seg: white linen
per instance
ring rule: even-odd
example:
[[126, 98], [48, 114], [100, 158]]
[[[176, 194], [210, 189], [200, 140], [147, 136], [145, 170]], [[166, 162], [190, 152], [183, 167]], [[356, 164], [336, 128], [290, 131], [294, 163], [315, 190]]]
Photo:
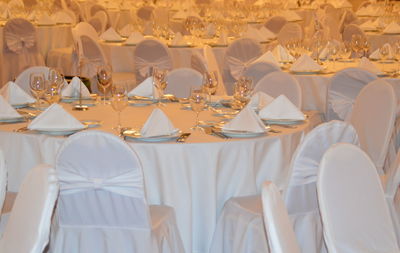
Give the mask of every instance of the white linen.
[[187, 42], [183, 35], [179, 32], [177, 33], [176, 33], [174, 38], [171, 43], [171, 45], [178, 46], [183, 46], [187, 45]]
[[264, 124], [258, 116], [250, 106], [247, 106], [240, 112], [231, 120], [222, 127], [222, 130], [244, 131], [248, 132], [261, 133], [265, 132], [265, 126]]
[[253, 63], [260, 62], [268, 62], [272, 63], [277, 66], [280, 66], [278, 62], [271, 51], [268, 51], [262, 55], [253, 62]]
[[259, 115], [262, 119], [280, 119], [301, 120], [305, 120], [305, 117], [303, 113], [284, 95], [280, 95], [276, 98], [270, 103], [267, 106], [260, 110]]
[[135, 31], [131, 34], [130, 34], [128, 38], [125, 42], [125, 44], [133, 44], [133, 45], [137, 44], [143, 40], [144, 40], [144, 36], [140, 33], [136, 31]]
[[135, 32], [137, 33], [139, 32], [136, 32], [134, 27], [133, 24], [129, 23], [130, 24], [127, 24], [119, 30], [119, 33], [121, 36], [128, 37], [133, 33]]
[[65, 111], [61, 105], [57, 104], [53, 104], [50, 106], [33, 120], [27, 127], [31, 130], [76, 130], [85, 128], [85, 126], [78, 120], [66, 111]]
[[5, 86], [2, 87], [0, 91], [0, 95], [11, 105], [17, 105], [30, 103], [34, 103], [35, 99], [24, 91], [22, 88], [15, 83], [11, 81], [8, 81]]
[[276, 38], [276, 35], [274, 33], [264, 26], [262, 26], [259, 30], [262, 40], [262, 41], [266, 41], [271, 40]]
[[365, 57], [362, 57], [359, 63], [358, 67], [369, 71], [373, 73], [378, 75], [383, 73], [377, 66]]
[[291, 22], [288, 22], [282, 27], [277, 36], [277, 39], [278, 43], [284, 45], [291, 42], [291, 41], [295, 41], [302, 40], [303, 38], [303, 30], [301, 26], [299, 24]]
[[42, 25], [55, 25], [56, 23], [54, 19], [50, 16], [47, 14], [42, 14], [37, 20], [37, 24]]
[[82, 96], [80, 97], [86, 98], [90, 97], [90, 93], [88, 89], [84, 83], [83, 85], [83, 83], [79, 77], [75, 76], [68, 85], [64, 88], [63, 89], [61, 93], [63, 97], [71, 97], [76, 98]]
[[400, 252], [397, 242], [395, 233], [380, 181], [374, 165], [368, 155], [359, 148], [351, 144], [338, 144], [329, 149], [322, 158], [320, 165], [320, 170], [317, 187], [318, 199], [321, 215], [324, 226], [324, 231], [325, 239], [329, 252], [361, 252], [369, 249], [373, 249], [377, 252]]
[[250, 78], [253, 82], [253, 85], [257, 84], [262, 78], [271, 73], [276, 72], [281, 72], [281, 70], [279, 66], [273, 63], [265, 61], [255, 61], [251, 63], [244, 69], [243, 76]]
[[283, 62], [288, 62], [293, 61], [295, 60], [293, 56], [291, 55], [290, 54], [282, 45], [278, 44], [273, 50], [272, 53], [273, 51], [274, 56], [278, 61]]
[[280, 15], [286, 18], [287, 21], [292, 22], [297, 21], [301, 21], [302, 19], [303, 18], [299, 16], [295, 11], [291, 10], [284, 10]]
[[[6, 195], [7, 189], [7, 168], [5, 162], [5, 158], [3, 153], [0, 149], [0, 208], [3, 209], [3, 206]], [[4, 218], [0, 216], [0, 220], [2, 224], [3, 223], [2, 219]], [[1, 234], [3, 232], [1, 231], [0, 231]]]
[[[381, 60], [381, 58], [380, 49], [377, 49], [369, 55], [369, 58], [373, 60]], [[386, 47], [388, 51], [387, 59], [393, 59], [394, 56], [392, 47], [391, 46], [389, 43], [385, 43], [382, 47]]]
[[171, 135], [177, 132], [179, 130], [175, 128], [170, 120], [161, 109], [157, 108], [155, 109], [154, 109], [149, 117], [141, 129], [140, 132], [142, 137], [151, 137], [160, 136]]
[[[259, 42], [263, 42], [268, 41], [271, 37], [275, 36], [276, 37], [275, 35], [266, 28], [264, 27], [265, 30], [262, 31], [250, 25], [248, 25], [247, 31], [243, 34], [243, 38], [249, 38], [255, 40]], [[269, 33], [267, 32], [269, 31]]]
[[[198, 89], [202, 87], [203, 78], [202, 74], [195, 70], [190, 68], [178, 68], [180, 69], [175, 69], [168, 73], [166, 77], [167, 85], [165, 92], [167, 94], [172, 94], [178, 98], [189, 98], [191, 89], [196, 88]], [[222, 84], [217, 84], [220, 85]]]
[[360, 27], [362, 30], [367, 31], [373, 31], [378, 29], [379, 28], [378, 26], [378, 22], [377, 22], [378, 20], [373, 21], [371, 20], [367, 20], [367, 21], [361, 24]]
[[118, 41], [122, 40], [122, 37], [116, 32], [114, 28], [110, 27], [105, 32], [100, 35], [100, 39], [107, 41]]
[[307, 72], [308, 71], [319, 71], [323, 70], [323, 66], [322, 66], [317, 63], [308, 55], [305, 54], [303, 55], [293, 63], [290, 69], [292, 71], [299, 71], [297, 72], [303, 71]]
[[396, 34], [400, 33], [400, 26], [399, 24], [395, 22], [391, 22], [383, 31], [383, 34]]
[[57, 12], [50, 17], [57, 23], [60, 24], [73, 24], [74, 22], [74, 21], [70, 15], [68, 15], [68, 13], [64, 11], [59, 11]]
[[154, 94], [154, 90], [153, 77], [149, 76], [151, 77], [146, 78], [145, 80], [136, 87], [129, 92], [128, 95], [129, 97], [134, 96], [141, 96], [151, 98], [153, 98]]
[[217, 39], [217, 44], [220, 45], [228, 45], [228, 40], [227, 35], [225, 31], [223, 31], [220, 35], [218, 41]]
[[8, 119], [21, 118], [22, 116], [6, 101], [2, 95], [0, 95], [0, 120]]
[[260, 110], [270, 103], [275, 99], [262, 91], [256, 91], [251, 98], [249, 102], [249, 106], [254, 110]]

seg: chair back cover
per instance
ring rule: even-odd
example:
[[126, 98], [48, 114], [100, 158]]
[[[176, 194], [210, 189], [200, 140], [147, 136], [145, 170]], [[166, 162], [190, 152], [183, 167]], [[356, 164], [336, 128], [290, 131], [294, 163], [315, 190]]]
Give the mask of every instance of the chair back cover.
[[358, 133], [361, 148], [370, 156], [375, 165], [379, 173], [382, 173], [389, 146], [390, 139], [393, 131], [396, 114], [397, 102], [396, 96], [392, 86], [382, 79], [377, 79], [365, 86], [360, 92], [355, 101], [350, 121]]
[[[7, 169], [3, 152], [0, 149], [0, 211], [3, 207], [7, 189]], [[0, 218], [1, 220], [1, 216]]]
[[99, 36], [94, 27], [90, 24], [86, 22], [79, 22], [73, 29], [73, 31], [75, 31], [77, 35], [77, 36], [84, 35], [91, 37], [93, 40], [97, 41], [99, 40]]
[[226, 87], [222, 76], [221, 71], [211, 46], [207, 45], [206, 44], [203, 48], [203, 52], [205, 59], [208, 72], [213, 72], [217, 74], [218, 80], [218, 85], [217, 89], [216, 94], [217, 95], [223, 96], [227, 94], [226, 89]]
[[29, 83], [30, 83], [30, 75], [33, 73], [43, 73], [44, 76], [47, 81], [48, 74], [50, 69], [49, 67], [41, 66], [33, 66], [35, 67], [31, 67], [25, 70], [16, 77], [15, 83], [19, 86], [26, 92], [31, 95], [31, 91]]
[[146, 21], [150, 21], [152, 17], [152, 15], [154, 8], [150, 6], [143, 6], [138, 9], [136, 13], [139, 18]]
[[3, 61], [2, 71], [3, 75], [3, 83], [14, 78], [26, 68], [33, 66], [45, 65], [44, 59], [37, 47], [36, 28], [28, 21], [21, 18], [16, 18], [8, 21], [4, 27], [3, 34], [4, 39], [3, 48], [3, 56], [6, 61]]
[[277, 36], [277, 39], [280, 44], [283, 45], [287, 44], [289, 42], [294, 40], [301, 41], [303, 37], [303, 33], [302, 28], [299, 24], [291, 22], [287, 23], [282, 27]]
[[302, 252], [308, 252], [319, 253], [323, 246], [322, 227], [318, 206], [316, 186], [320, 160], [327, 149], [332, 145], [341, 142], [350, 143], [358, 145], [358, 138], [355, 129], [348, 123], [341, 121], [332, 121], [322, 124], [313, 129], [307, 134], [299, 145], [293, 155], [291, 163], [291, 174], [289, 178], [288, 186], [284, 193], [284, 198], [288, 212], [291, 218], [297, 238], [301, 246]]
[[190, 96], [190, 92], [192, 88], [198, 88], [202, 86], [202, 78], [203, 80], [202, 74], [195, 70], [188, 68], [181, 68], [179, 69], [175, 69], [168, 73], [167, 77], [167, 82], [168, 84], [166, 90], [166, 94], [173, 94], [179, 98], [186, 98]]
[[297, 80], [291, 75], [287, 73], [280, 71], [276, 71], [266, 75], [258, 81], [255, 86], [254, 91], [261, 91], [273, 97], [277, 97], [283, 94], [295, 105], [300, 109], [302, 104], [302, 93], [301, 88]]
[[340, 252], [344, 253], [361, 252], [400, 252], [393, 227], [388, 208], [385, 201], [382, 187], [375, 167], [373, 163], [366, 153], [356, 146], [349, 144], [337, 144], [329, 149], [322, 158], [320, 165], [320, 171], [317, 184], [319, 205], [324, 226], [324, 238], [329, 252]]
[[244, 76], [251, 78], [253, 80], [253, 84], [254, 86], [266, 75], [276, 71], [281, 71], [280, 67], [275, 65], [275, 64], [268, 62], [255, 62], [250, 64], [248, 68], [244, 71]]
[[337, 119], [344, 120], [349, 120], [353, 108], [353, 104], [355, 99], [363, 87], [370, 82], [378, 78], [376, 75], [366, 70], [359, 68], [347, 68], [336, 73], [332, 78], [330, 83], [328, 87], [327, 95], [326, 110], [326, 119], [329, 120]]
[[27, 253], [42, 253], [49, 241], [50, 227], [54, 207], [58, 194], [58, 181], [54, 169], [47, 165], [40, 165], [28, 171], [28, 172], [22, 183], [12, 209], [2, 237], [0, 241], [0, 252]]
[[99, 11], [92, 17], [96, 17], [101, 21], [102, 29], [101, 33], [102, 33], [107, 29], [110, 27], [109, 20], [107, 13], [104, 11]]
[[342, 35], [342, 38], [344, 42], [346, 42], [350, 43], [352, 39], [353, 35], [361, 35], [365, 40], [366, 38], [366, 36], [362, 29], [357, 25], [355, 24], [348, 24], [350, 25], [345, 25], [344, 28]]
[[276, 34], [280, 33], [279, 32], [282, 28], [287, 22], [286, 18], [282, 16], [273, 16], [268, 19], [264, 25], [265, 27], [271, 31]]
[[395, 161], [391, 165], [386, 172], [386, 183], [385, 192], [386, 198], [395, 230], [397, 239], [399, 244], [400, 236], [400, 196], [398, 192], [400, 184], [400, 152], [398, 152]]
[[78, 47], [79, 65], [80, 75], [85, 77], [90, 78], [94, 77], [97, 73], [97, 68], [102, 65], [104, 65], [108, 63], [105, 56], [103, 51], [96, 41], [95, 41], [90, 37], [86, 35], [80, 35], [78, 38], [78, 44], [77, 42]]
[[193, 52], [193, 53], [191, 56], [191, 68], [203, 74], [203, 73], [208, 71], [207, 64], [206, 60], [202, 54], [202, 53], [195, 51], [197, 52]]
[[280, 193], [276, 186], [271, 182], [264, 182], [262, 189], [262, 202], [264, 218], [266, 233], [269, 244], [270, 252], [273, 253], [299, 253], [301, 252], [293, 229], [292, 224], [289, 218], [287, 210], [283, 201]]
[[154, 39], [145, 39], [137, 44], [134, 54], [135, 66], [136, 83], [138, 84], [142, 82], [145, 78], [151, 75], [151, 70], [155, 67], [162, 70], [171, 70], [173, 66], [171, 53], [166, 45], [159, 41]]

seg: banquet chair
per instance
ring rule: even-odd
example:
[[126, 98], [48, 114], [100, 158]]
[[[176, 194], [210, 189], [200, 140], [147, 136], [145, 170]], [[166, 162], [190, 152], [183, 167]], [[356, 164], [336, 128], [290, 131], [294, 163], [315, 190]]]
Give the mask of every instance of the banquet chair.
[[49, 242], [50, 227], [54, 206], [58, 196], [58, 181], [53, 168], [48, 165], [39, 165], [28, 172], [22, 183], [11, 212], [3, 234], [0, 240], [0, 252], [9, 253], [7, 252], [20, 253], [42, 253]]
[[242, 38], [236, 40], [228, 46], [225, 55], [223, 65], [223, 77], [226, 90], [228, 95], [233, 95], [233, 90], [234, 84], [244, 73], [248, 66], [262, 54], [262, 50], [260, 44], [256, 41], [252, 39], [246, 38]]
[[[1, 211], [3, 207], [4, 201], [6, 197], [7, 183], [7, 167], [6, 167], [4, 155], [2, 151], [0, 151], [0, 214], [2, 214]], [[0, 216], [0, 223], [2, 219]]]
[[320, 165], [320, 171], [317, 184], [318, 201], [323, 224], [324, 238], [329, 252], [353, 253], [358, 252], [400, 252], [397, 242], [393, 225], [390, 216], [389, 210], [385, 201], [384, 193], [374, 164], [365, 152], [358, 147], [350, 144], [337, 144], [329, 149], [322, 158]]
[[287, 22], [286, 18], [281, 16], [273, 16], [268, 19], [264, 25], [265, 27], [271, 31], [276, 34], [278, 34], [281, 29]]
[[289, 42], [294, 40], [299, 41], [301, 41], [303, 37], [303, 32], [301, 27], [299, 24], [291, 22], [287, 23], [281, 28], [281, 29], [277, 35], [277, 40], [281, 45], [285, 45]]
[[152, 12], [153, 14], [154, 7], [148, 6], [143, 6], [138, 9], [136, 13], [137, 17], [145, 21], [150, 21], [152, 17]]
[[[331, 121], [317, 126], [306, 135], [298, 146], [292, 157], [291, 166], [286, 171], [288, 182], [287, 187], [284, 187], [284, 191], [283, 198], [287, 208], [289, 216], [292, 222], [295, 233], [302, 252], [313, 253], [317, 253], [324, 252], [323, 238], [322, 233], [322, 226], [319, 213], [316, 189], [316, 183], [318, 172], [318, 167], [320, 160], [324, 153], [331, 145], [342, 142], [358, 144], [358, 138], [355, 129], [348, 123], [341, 121]], [[234, 253], [247, 252], [268, 252], [267, 246], [263, 243], [261, 238], [265, 237], [262, 225], [261, 217], [262, 213], [261, 206], [261, 199], [259, 195], [249, 196], [232, 198], [226, 202], [218, 221], [214, 236], [210, 253], [219, 252], [230, 252]]]
[[280, 193], [274, 183], [270, 182], [264, 182], [262, 189], [262, 205], [265, 229], [268, 241], [269, 248], [271, 253], [299, 253], [301, 252], [289, 218], [287, 210], [283, 201]]
[[29, 68], [28, 68], [22, 72], [18, 75], [15, 81], [15, 83], [23, 89], [27, 94], [31, 94], [30, 83], [30, 75], [33, 73], [43, 73], [44, 76], [46, 80], [47, 80], [50, 68], [49, 67], [41, 66], [34, 66]]
[[137, 84], [141, 83], [146, 77], [150, 76], [151, 73], [151, 69], [155, 67], [159, 69], [166, 70], [171, 70], [173, 66], [171, 53], [166, 45], [159, 41], [154, 39], [145, 39], [138, 43], [134, 52], [135, 69], [136, 81]]
[[254, 87], [264, 76], [265, 76], [270, 73], [277, 71], [281, 71], [280, 67], [275, 65], [275, 64], [268, 62], [264, 62], [260, 61], [262, 62], [257, 62], [251, 63], [248, 67], [244, 72], [244, 76], [245, 76], [252, 79]]
[[86, 35], [90, 37], [94, 40], [96, 41], [99, 40], [99, 36], [93, 26], [86, 22], [79, 22], [73, 29], [73, 35], [74, 37], [74, 31], [76, 31], [75, 33], [78, 34]]
[[202, 53], [195, 51], [197, 52], [193, 52], [193, 53], [191, 56], [191, 68], [197, 71], [202, 74], [206, 72], [207, 72], [207, 65], [205, 57], [202, 54]]
[[332, 77], [327, 90], [326, 108], [325, 113], [325, 117], [327, 121], [335, 119], [345, 120], [349, 120], [352, 110], [354, 101], [357, 96], [362, 88], [370, 82], [378, 78], [375, 74], [366, 70], [359, 68], [347, 68], [338, 72]]
[[364, 32], [358, 25], [354, 24], [348, 24], [350, 25], [345, 25], [344, 28], [342, 35], [342, 40], [347, 43], [350, 43], [352, 40], [353, 35], [358, 35], [362, 36], [366, 41], [366, 36]]
[[27, 20], [20, 18], [16, 18], [8, 21], [4, 27], [3, 32], [4, 39], [2, 73], [3, 78], [2, 83], [12, 80], [25, 69], [32, 66], [45, 66], [44, 58], [40, 53], [37, 46], [36, 28]]
[[280, 71], [276, 71], [266, 75], [257, 82], [255, 86], [254, 91], [261, 91], [273, 97], [277, 97], [282, 94], [286, 96], [290, 101], [300, 109], [302, 105], [302, 91], [300, 86], [297, 80], [291, 75], [287, 73]]
[[378, 79], [371, 82], [362, 89], [356, 99], [350, 119], [350, 123], [354, 126], [358, 134], [361, 148], [370, 156], [375, 165], [379, 174], [383, 174], [385, 162], [390, 164], [392, 157], [387, 155], [389, 150], [389, 143], [393, 132], [397, 106], [397, 101], [395, 93], [392, 86], [382, 79]]
[[67, 139], [60, 148], [56, 158], [55, 166], [60, 183], [60, 194], [55, 213], [52, 229], [49, 252], [61, 253], [66, 252], [126, 253], [137, 252], [183, 252], [183, 247], [177, 227], [173, 208], [160, 205], [148, 205], [146, 198], [141, 164], [138, 157], [128, 144], [113, 134], [97, 131], [85, 131], [74, 135]]
[[106, 29], [106, 21], [102, 18], [104, 18], [104, 14], [103, 12], [99, 12], [94, 16], [89, 19], [88, 22], [96, 31], [98, 35], [101, 35]]
[[203, 52], [206, 64], [207, 70], [209, 72], [213, 72], [217, 74], [218, 80], [218, 85], [217, 90], [215, 95], [223, 96], [227, 94], [226, 87], [224, 81], [222, 77], [221, 71], [217, 61], [214, 53], [212, 47], [208, 45], [204, 45], [203, 50]]
[[166, 94], [172, 94], [179, 98], [186, 98], [190, 96], [190, 91], [194, 88], [198, 88], [202, 86], [202, 81], [203, 77], [202, 74], [195, 70], [188, 68], [178, 68], [180, 69], [175, 69], [168, 73], [166, 78], [168, 84], [166, 90]]

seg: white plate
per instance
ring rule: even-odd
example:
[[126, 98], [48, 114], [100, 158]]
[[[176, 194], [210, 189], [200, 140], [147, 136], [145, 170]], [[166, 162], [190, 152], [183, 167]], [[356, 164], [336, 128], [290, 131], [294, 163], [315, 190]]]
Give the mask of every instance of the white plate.
[[70, 135], [82, 130], [83, 130], [88, 127], [86, 126], [85, 128], [81, 129], [64, 129], [56, 130], [42, 129], [38, 129], [34, 130], [41, 134], [43, 134], [55, 136], [61, 136]]
[[25, 121], [25, 118], [23, 117], [20, 117], [16, 118], [12, 118], [0, 119], [0, 123], [17, 123]]
[[262, 136], [266, 134], [268, 132], [255, 133], [253, 132], [241, 131], [223, 130], [220, 132], [227, 136], [233, 138], [252, 138]]
[[154, 102], [153, 101], [145, 100], [136, 100], [132, 101], [128, 101], [128, 102], [130, 106], [141, 107], [148, 106], [154, 104]]
[[[79, 101], [79, 97], [62, 97], [61, 100], [62, 102], [69, 103], [76, 101]], [[95, 100], [90, 97], [84, 97], [83, 96], [82, 101], [86, 101], [84, 100], [88, 101], [88, 100], [92, 101]]]
[[312, 70], [308, 71], [289, 71], [292, 73], [298, 75], [306, 75], [319, 74], [323, 72], [323, 70], [317, 70], [313, 71]]
[[304, 123], [304, 120], [300, 120], [284, 119], [262, 119], [264, 123], [268, 124], [283, 125], [295, 125]]
[[177, 139], [180, 135], [180, 131], [178, 129], [176, 132], [170, 135], [157, 136], [151, 137], [145, 137], [141, 136], [139, 132], [135, 132], [134, 134], [124, 134], [125, 138], [128, 140], [132, 140], [146, 142], [163, 142]]
[[25, 103], [21, 104], [15, 104], [11, 106], [16, 109], [25, 108], [31, 105], [30, 103]]

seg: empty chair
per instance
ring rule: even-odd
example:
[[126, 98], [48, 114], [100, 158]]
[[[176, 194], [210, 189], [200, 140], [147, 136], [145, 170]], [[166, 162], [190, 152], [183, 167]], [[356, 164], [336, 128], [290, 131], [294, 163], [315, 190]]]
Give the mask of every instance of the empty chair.
[[289, 42], [294, 40], [301, 41], [303, 37], [303, 32], [301, 27], [299, 24], [290, 22], [291, 23], [287, 23], [282, 27], [277, 36], [277, 39], [280, 44], [283, 45], [287, 44]]
[[76, 34], [82, 34], [86, 35], [90, 37], [94, 40], [96, 41], [99, 40], [99, 36], [93, 26], [86, 22], [80, 22], [73, 28], [73, 32], [74, 30]]
[[122, 140], [113, 134], [97, 131], [87, 131], [71, 136], [61, 147], [56, 158], [56, 167], [57, 175], [60, 181], [60, 196], [57, 204], [51, 237], [50, 252], [95, 252], [99, 253], [108, 252], [183, 252], [183, 246], [176, 225], [174, 210], [167, 206], [149, 206], [146, 200], [141, 163], [132, 149]]
[[353, 253], [358, 252], [400, 252], [397, 242], [393, 226], [376, 169], [373, 163], [366, 153], [356, 146], [349, 144], [337, 144], [329, 149], [324, 155], [320, 164], [320, 171], [317, 182], [319, 207], [324, 227], [324, 238], [329, 252]]
[[344, 42], [350, 43], [352, 40], [353, 35], [358, 35], [362, 36], [366, 41], [366, 36], [362, 29], [357, 25], [355, 24], [348, 24], [350, 25], [345, 25], [344, 28], [342, 35], [342, 38]]
[[21, 73], [18, 76], [15, 81], [16, 84], [20, 86], [23, 90], [29, 94], [31, 93], [30, 85], [30, 75], [33, 73], [43, 73], [43, 74], [46, 80], [48, 77], [48, 76], [50, 68], [43, 66], [33, 66], [35, 67], [31, 67], [25, 70]]
[[277, 97], [282, 94], [286, 96], [291, 102], [299, 108], [301, 108], [302, 102], [302, 93], [301, 88], [296, 79], [291, 75], [287, 73], [279, 71], [276, 71], [266, 75], [262, 78], [258, 82], [255, 86], [254, 91], [261, 91], [273, 97]]
[[152, 17], [152, 15], [154, 8], [150, 6], [143, 6], [138, 9], [136, 13], [139, 18], [145, 21], [150, 21]]
[[218, 85], [217, 90], [215, 95], [218, 95], [223, 96], [227, 94], [226, 89], [222, 75], [214, 53], [212, 49], [209, 45], [205, 45], [203, 48], [203, 52], [205, 59], [206, 65], [208, 72], [215, 72], [218, 78]]
[[266, 233], [269, 244], [270, 252], [273, 253], [299, 253], [301, 252], [295, 235], [293, 231], [292, 224], [290, 220], [284, 203], [282, 199], [279, 191], [275, 185], [271, 182], [264, 182], [262, 189], [262, 204], [264, 217], [264, 221]]
[[275, 64], [268, 62], [256, 62], [251, 64], [250, 64], [246, 70], [244, 72], [244, 76], [251, 78], [253, 82], [253, 85], [255, 85], [266, 75], [273, 72], [277, 71], [281, 71], [280, 67], [275, 65]]
[[159, 69], [166, 70], [171, 70], [173, 66], [171, 54], [167, 46], [161, 42], [157, 40], [153, 39], [146, 39], [137, 44], [134, 54], [135, 65], [136, 83], [139, 84], [147, 77], [151, 74], [151, 69], [155, 67]]
[[380, 174], [382, 174], [389, 149], [389, 144], [393, 129], [396, 115], [397, 100], [392, 86], [382, 79], [377, 79], [365, 86], [360, 92], [355, 101], [350, 121], [358, 133], [361, 148], [370, 156]]
[[21, 18], [16, 18], [8, 21], [5, 26], [3, 32], [4, 40], [2, 74], [3, 78], [2, 83], [13, 79], [21, 72], [28, 67], [35, 66], [45, 65], [43, 57], [38, 50], [37, 45], [36, 28], [28, 21]]
[[326, 120], [340, 119], [341, 120], [348, 120], [351, 114], [353, 108], [353, 104], [355, 99], [359, 93], [362, 88], [370, 82], [378, 78], [376, 75], [366, 70], [358, 68], [347, 68], [336, 73], [332, 78], [328, 87], [327, 95], [326, 110]]
[[268, 19], [264, 25], [265, 27], [271, 31], [276, 34], [278, 34], [281, 29], [287, 22], [286, 18], [282, 16], [273, 16]]
[[239, 79], [243, 74], [247, 67], [256, 59], [261, 56], [262, 52], [260, 45], [257, 41], [251, 39], [245, 38], [241, 38], [243, 39], [238, 39], [228, 46], [224, 59], [223, 70], [223, 75], [225, 87], [228, 95], [233, 95], [233, 88], [235, 81]]
[[205, 72], [207, 72], [207, 64], [205, 59], [203, 55], [199, 52], [194, 52], [191, 56], [191, 68], [203, 74]]
[[193, 69], [187, 68], [179, 68], [181, 69], [176, 69], [169, 72], [166, 78], [168, 84], [166, 90], [166, 94], [172, 94], [179, 98], [189, 97], [191, 89], [201, 87], [202, 83], [202, 74]]
[[53, 210], [58, 194], [58, 181], [53, 168], [47, 165], [40, 165], [30, 170], [23, 181], [11, 212], [2, 237], [0, 241], [0, 252], [27, 253], [42, 253], [47, 245], [49, 240], [50, 227]]

